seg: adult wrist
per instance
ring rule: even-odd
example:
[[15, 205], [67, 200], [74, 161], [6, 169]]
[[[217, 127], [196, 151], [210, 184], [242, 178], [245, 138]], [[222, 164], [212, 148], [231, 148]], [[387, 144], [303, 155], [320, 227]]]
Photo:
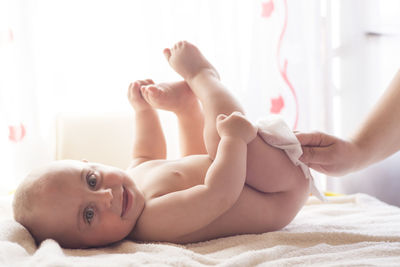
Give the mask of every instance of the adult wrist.
[[366, 145], [356, 140], [350, 140], [349, 142], [351, 146], [351, 150], [352, 160], [354, 162], [353, 166], [352, 171], [357, 171], [362, 169], [369, 165], [371, 160], [371, 152], [367, 149]]

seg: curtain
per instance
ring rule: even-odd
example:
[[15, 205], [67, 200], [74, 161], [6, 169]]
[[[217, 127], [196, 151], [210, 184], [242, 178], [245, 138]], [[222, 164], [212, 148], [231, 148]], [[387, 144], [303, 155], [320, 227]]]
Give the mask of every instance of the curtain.
[[[1, 177], [0, 182], [4, 184], [6, 180], [19, 181], [31, 168], [54, 159], [54, 120], [58, 112], [96, 112], [131, 111], [126, 98], [126, 92], [129, 82], [139, 79], [151, 78], [156, 82], [180, 79], [169, 67], [162, 54], [162, 50], [180, 40], [187, 40], [196, 44], [217, 68], [224, 84], [240, 99], [252, 120], [274, 113], [282, 115], [293, 129], [325, 128], [326, 114], [321, 112], [325, 94], [322, 88], [323, 57], [321, 47], [320, 1], [271, 0], [234, 1], [230, 0], [162, 0], [130, 1], [126, 0], [106, 1], [89, 0], [85, 1], [38, 0], [34, 1], [22, 0], [18, 1], [2, 0], [0, 8], [0, 116], [1, 124], [0, 157], [7, 168], [9, 178]], [[164, 124], [174, 123], [166, 114]]]
[[25, 139], [26, 133], [26, 117], [25, 98], [24, 91], [20, 82], [20, 74], [21, 68], [19, 60], [19, 46], [18, 41], [15, 36], [16, 30], [19, 26], [18, 7], [17, 3], [10, 1], [0, 1], [0, 158], [2, 174], [1, 177], [1, 193], [7, 192], [15, 183], [15, 163], [17, 160], [18, 151], [21, 147], [21, 142]]

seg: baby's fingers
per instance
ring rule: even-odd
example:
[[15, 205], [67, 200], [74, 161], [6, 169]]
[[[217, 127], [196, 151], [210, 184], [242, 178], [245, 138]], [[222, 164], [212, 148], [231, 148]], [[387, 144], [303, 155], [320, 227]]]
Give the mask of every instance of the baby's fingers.
[[229, 136], [243, 139], [247, 143], [254, 139], [257, 133], [257, 129], [251, 122], [246, 119], [244, 115], [238, 112], [235, 112], [227, 116], [223, 114], [218, 115], [217, 120], [217, 129], [218, 133], [221, 137], [224, 136]]
[[151, 108], [147, 101], [145, 99], [142, 94], [141, 89], [143, 87], [140, 82], [141, 81], [137, 81], [130, 84], [128, 90], [128, 99], [133, 108], [137, 111]]
[[220, 121], [221, 121], [227, 118], [228, 117], [224, 114], [219, 114], [217, 117], [217, 122]]
[[128, 88], [128, 91], [127, 96], [128, 94], [128, 99], [132, 100], [136, 98], [139, 93], [140, 95], [139, 88], [139, 84], [137, 82], [133, 82], [132, 84], [131, 82]]

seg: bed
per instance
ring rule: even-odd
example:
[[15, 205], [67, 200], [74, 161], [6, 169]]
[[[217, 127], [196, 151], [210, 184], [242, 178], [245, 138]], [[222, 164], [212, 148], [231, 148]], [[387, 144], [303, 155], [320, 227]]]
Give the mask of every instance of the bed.
[[122, 241], [108, 247], [92, 249], [63, 249], [53, 240], [46, 240], [38, 248], [29, 233], [23, 226], [12, 220], [11, 207], [11, 196], [2, 197], [0, 205], [0, 266], [135, 266], [146, 264], [153, 266], [207, 266], [211, 265], [226, 266], [302, 266], [400, 266], [400, 209], [386, 204], [364, 193], [346, 196], [330, 197], [328, 203], [323, 203], [311, 196], [307, 203], [290, 225], [279, 231], [255, 235], [242, 235], [185, 245], [180, 245], [165, 243], [138, 243], [130, 241]]
[[[139, 243], [125, 240], [103, 248], [85, 249], [63, 249], [53, 240], [46, 240], [37, 247], [29, 232], [21, 225], [13, 220], [11, 207], [12, 195], [0, 196], [0, 266], [137, 266], [141, 265], [164, 266], [302, 266], [400, 266], [400, 209], [382, 202], [371, 196], [364, 194], [338, 196], [329, 196], [327, 202], [323, 203], [311, 196], [304, 207], [290, 224], [279, 231], [253, 235], [239, 235], [192, 244], [182, 245], [167, 243]], [[72, 158], [83, 156], [74, 149], [75, 141], [68, 140], [70, 133], [77, 125], [87, 125], [92, 131], [95, 124], [104, 121], [104, 116], [100, 121], [90, 116], [63, 116], [57, 119], [57, 158]], [[123, 131], [128, 140], [132, 131], [125, 122], [131, 118], [109, 116], [108, 130]], [[90, 141], [101, 142], [102, 137], [97, 134], [94, 138], [90, 130], [85, 130], [81, 126], [79, 138], [89, 138], [81, 144], [90, 148]], [[108, 144], [107, 152], [112, 153], [113, 146]], [[125, 146], [118, 137], [114, 142], [120, 142], [121, 148]], [[91, 160], [90, 156], [99, 156], [95, 153], [91, 155], [83, 155]], [[110, 139], [110, 133], [105, 133], [104, 138]], [[108, 161], [104, 157], [101, 161]]]

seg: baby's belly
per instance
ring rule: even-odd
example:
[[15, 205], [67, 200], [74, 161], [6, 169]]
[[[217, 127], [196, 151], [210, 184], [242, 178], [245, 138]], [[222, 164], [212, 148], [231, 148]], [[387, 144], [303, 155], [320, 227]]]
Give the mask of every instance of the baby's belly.
[[146, 198], [150, 199], [173, 192], [183, 190], [203, 183], [208, 169], [212, 162], [210, 158], [206, 155], [194, 155], [175, 160], [159, 161], [159, 164], [153, 164], [150, 171], [145, 175], [148, 177], [143, 177], [142, 181], [139, 181], [138, 185], [145, 194]]

